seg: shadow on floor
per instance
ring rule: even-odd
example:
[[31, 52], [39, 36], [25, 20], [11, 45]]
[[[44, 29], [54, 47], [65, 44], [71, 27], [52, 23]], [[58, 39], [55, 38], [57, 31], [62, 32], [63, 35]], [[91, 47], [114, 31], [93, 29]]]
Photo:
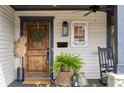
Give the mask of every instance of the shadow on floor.
[[[108, 87], [105, 85], [101, 84], [98, 80], [94, 79], [88, 79], [89, 86], [87, 87]], [[38, 86], [31, 84], [33, 85], [27, 84], [22, 84], [22, 82], [15, 81], [11, 83], [8, 87], [36, 87]], [[51, 86], [52, 87], [56, 87], [53, 83]], [[46, 87], [44, 84], [42, 87]]]
[[104, 85], [99, 82], [99, 80], [95, 79], [90, 79], [88, 80], [89, 86], [87, 87], [107, 87], [107, 85]]

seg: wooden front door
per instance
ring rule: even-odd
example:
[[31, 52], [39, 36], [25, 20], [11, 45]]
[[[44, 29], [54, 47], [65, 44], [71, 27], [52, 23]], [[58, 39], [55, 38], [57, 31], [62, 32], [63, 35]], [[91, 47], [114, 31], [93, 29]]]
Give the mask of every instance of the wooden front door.
[[25, 25], [25, 29], [28, 40], [27, 47], [26, 63], [25, 66], [25, 78], [48, 78], [49, 76], [49, 65], [47, 61], [48, 61], [49, 49], [49, 23], [35, 22], [26, 22]]

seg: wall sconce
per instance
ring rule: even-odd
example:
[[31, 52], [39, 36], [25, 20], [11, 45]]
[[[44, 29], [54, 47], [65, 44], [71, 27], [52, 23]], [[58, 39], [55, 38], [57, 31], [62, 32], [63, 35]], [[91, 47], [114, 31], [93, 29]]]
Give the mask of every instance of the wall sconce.
[[68, 24], [65, 20], [62, 24], [62, 36], [68, 36]]

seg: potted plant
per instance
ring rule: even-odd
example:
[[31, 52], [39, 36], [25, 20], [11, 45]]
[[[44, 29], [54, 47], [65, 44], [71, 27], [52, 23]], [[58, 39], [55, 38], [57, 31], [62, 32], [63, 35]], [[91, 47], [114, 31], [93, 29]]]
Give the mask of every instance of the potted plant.
[[[73, 74], [78, 74], [80, 70], [82, 64], [84, 64], [84, 62], [79, 56], [69, 53], [60, 53], [57, 57], [56, 55], [55, 61], [53, 65], [53, 70], [55, 77], [56, 79], [56, 77], [61, 78], [61, 82], [62, 80], [63, 82], [62, 77], [64, 80], [69, 78], [72, 77]], [[63, 83], [65, 83], [64, 81]]]
[[23, 65], [24, 59], [26, 52], [26, 51], [27, 37], [25, 36], [23, 36], [19, 38], [15, 43], [15, 51], [14, 52], [16, 53], [14, 53], [16, 57], [18, 57], [20, 61], [20, 63], [18, 67], [17, 68], [17, 80], [19, 81], [23, 81], [24, 79], [24, 70]]

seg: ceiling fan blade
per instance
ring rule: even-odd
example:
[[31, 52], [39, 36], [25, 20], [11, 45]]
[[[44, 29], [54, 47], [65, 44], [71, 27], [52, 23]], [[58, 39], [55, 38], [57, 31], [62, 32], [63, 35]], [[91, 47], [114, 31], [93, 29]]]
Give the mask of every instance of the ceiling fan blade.
[[93, 10], [90, 11], [83, 15], [86, 16], [93, 12]]
[[82, 12], [82, 10], [77, 10], [79, 11], [74, 11], [71, 13], [75, 13]]

